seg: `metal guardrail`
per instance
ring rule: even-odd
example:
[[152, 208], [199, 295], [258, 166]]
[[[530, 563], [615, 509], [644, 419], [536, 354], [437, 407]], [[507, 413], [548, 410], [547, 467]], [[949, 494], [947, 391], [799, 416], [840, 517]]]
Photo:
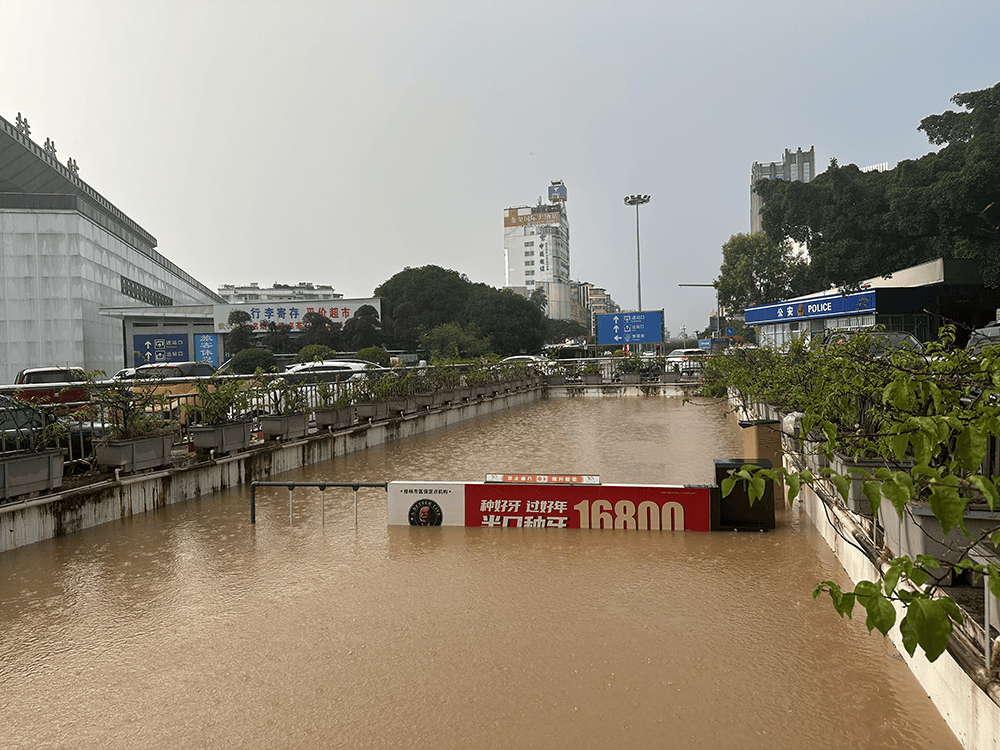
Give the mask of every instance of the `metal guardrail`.
[[387, 489], [387, 483], [349, 482], [277, 482], [255, 481], [250, 483], [251, 491], [250, 514], [250, 524], [256, 524], [256, 487], [287, 487], [289, 491], [289, 523], [292, 519], [292, 499], [294, 489], [302, 487], [319, 488], [321, 496], [322, 519], [325, 525], [325, 490], [329, 488], [352, 488], [354, 500], [354, 520], [355, 528], [358, 524], [358, 505], [357, 492], [362, 487]]

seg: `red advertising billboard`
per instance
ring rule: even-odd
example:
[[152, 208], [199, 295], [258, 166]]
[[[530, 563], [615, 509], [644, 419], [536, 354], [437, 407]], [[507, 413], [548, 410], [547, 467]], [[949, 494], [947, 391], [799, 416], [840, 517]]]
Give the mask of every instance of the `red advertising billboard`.
[[610, 485], [554, 482], [550, 480], [542, 483], [514, 482], [464, 483], [452, 482], [390, 482], [388, 489], [389, 525], [448, 525], [486, 527], [514, 527], [578, 529], [665, 530], [711, 531], [712, 527], [712, 486]]

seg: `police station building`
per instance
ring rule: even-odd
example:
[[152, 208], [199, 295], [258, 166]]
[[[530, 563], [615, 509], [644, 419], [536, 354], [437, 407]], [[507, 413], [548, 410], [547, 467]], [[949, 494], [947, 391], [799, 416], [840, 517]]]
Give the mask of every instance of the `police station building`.
[[888, 330], [904, 331], [924, 342], [936, 338], [941, 325], [955, 323], [958, 330], [958, 344], [962, 346], [972, 330], [995, 320], [1000, 302], [997, 291], [984, 288], [978, 263], [974, 261], [939, 259], [861, 283], [857, 292], [835, 289], [774, 304], [751, 307], [745, 310], [745, 323], [755, 327], [759, 344], [786, 349], [794, 339], [839, 329], [855, 330], [879, 325]]

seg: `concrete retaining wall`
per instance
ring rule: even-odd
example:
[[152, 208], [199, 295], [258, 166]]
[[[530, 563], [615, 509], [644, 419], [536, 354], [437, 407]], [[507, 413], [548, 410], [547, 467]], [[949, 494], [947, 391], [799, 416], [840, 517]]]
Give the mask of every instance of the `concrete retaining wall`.
[[0, 552], [123, 518], [195, 497], [251, 482], [269, 480], [281, 473], [388, 442], [406, 438], [423, 432], [539, 400], [546, 394], [542, 387], [409, 415], [333, 433], [313, 433], [305, 438], [284, 444], [264, 445], [229, 456], [202, 460], [192, 465], [104, 481], [83, 487], [25, 501], [0, 506]]

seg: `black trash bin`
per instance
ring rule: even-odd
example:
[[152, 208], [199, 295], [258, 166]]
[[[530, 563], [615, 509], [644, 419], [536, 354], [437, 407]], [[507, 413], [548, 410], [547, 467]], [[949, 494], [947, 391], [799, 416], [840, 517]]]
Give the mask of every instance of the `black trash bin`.
[[741, 530], [758, 531], [776, 528], [773, 480], [767, 479], [763, 497], [750, 504], [748, 481], [738, 481], [728, 496], [722, 498], [721, 485], [731, 472], [747, 464], [772, 469], [772, 463], [767, 460], [748, 460], [733, 458], [733, 459], [714, 459], [715, 469], [716, 487], [714, 491], [718, 494], [718, 514], [713, 513], [713, 530]]

